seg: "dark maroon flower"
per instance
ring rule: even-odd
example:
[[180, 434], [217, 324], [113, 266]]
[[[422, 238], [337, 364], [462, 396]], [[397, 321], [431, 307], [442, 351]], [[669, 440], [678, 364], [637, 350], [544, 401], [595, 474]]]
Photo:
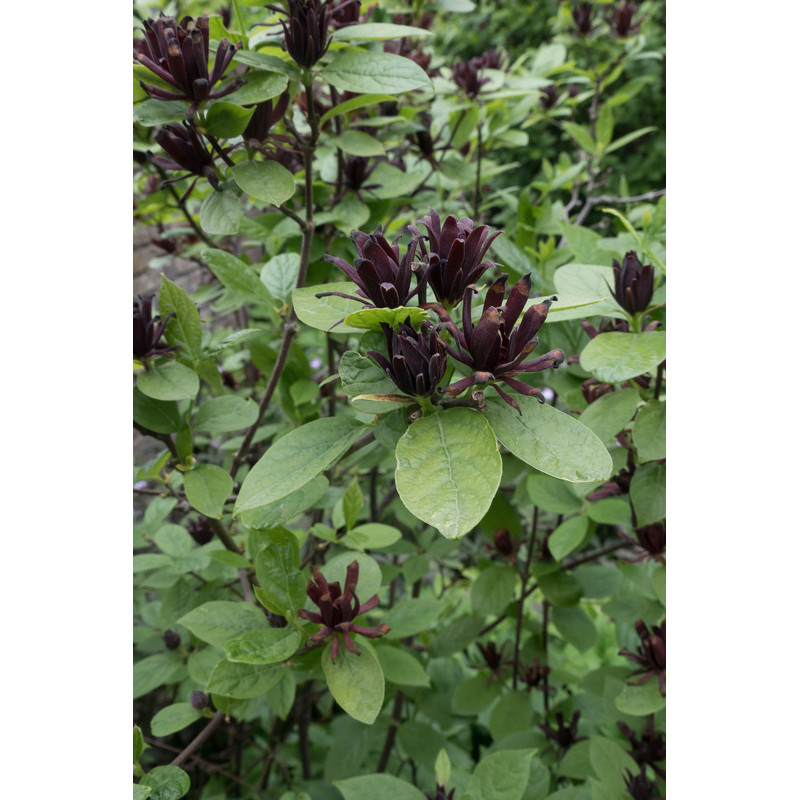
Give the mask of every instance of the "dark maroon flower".
[[[493, 641], [485, 645], [476, 642], [476, 645], [484, 659], [485, 666], [489, 668], [490, 674], [489, 682], [496, 678], [500, 683], [504, 681], [506, 676], [503, 674], [506, 667], [514, 665], [513, 659], [509, 659], [504, 656], [503, 651], [509, 642], [504, 642], [499, 649]], [[480, 666], [473, 667], [477, 669], [483, 668]]]
[[446, 370], [447, 356], [443, 346], [432, 327], [426, 333], [415, 331], [408, 318], [394, 330], [386, 323], [381, 324], [387, 344], [389, 359], [375, 351], [368, 351], [368, 355], [372, 357], [404, 394], [415, 396], [429, 396], [434, 393]]
[[263, 609], [271, 628], [282, 628], [288, 626], [288, 620], [280, 614], [272, 612], [267, 609]]
[[436, 790], [434, 795], [430, 795], [427, 791], [423, 791], [423, 793], [428, 800], [453, 800], [455, 792], [455, 788], [451, 788], [448, 794], [446, 787], [436, 783]]
[[167, 630], [162, 637], [166, 647], [170, 650], [175, 650], [180, 646], [181, 640], [179, 634], [171, 630]]
[[371, 164], [368, 158], [360, 156], [351, 156], [344, 159], [342, 173], [344, 186], [348, 189], [353, 191], [361, 199], [361, 190], [368, 191], [376, 188], [380, 185], [375, 183], [369, 184], [365, 184], [379, 162], [373, 160]]
[[553, 108], [558, 100], [558, 90], [555, 85], [551, 85], [540, 90], [540, 105], [546, 110]]
[[[335, 29], [346, 27], [360, 22], [360, 0], [340, 0], [331, 4], [330, 17], [330, 26]], [[365, 22], [369, 17], [373, 10], [371, 6], [365, 14]]]
[[475, 99], [479, 93], [482, 86], [489, 82], [489, 78], [480, 78], [481, 72], [485, 66], [482, 57], [473, 57], [471, 59], [455, 63], [453, 67], [453, 80], [459, 88], [463, 89], [468, 98]]
[[493, 538], [493, 544], [483, 544], [488, 550], [496, 552], [508, 559], [510, 563], [516, 563], [516, 555], [522, 543], [521, 540], [516, 539], [511, 536], [507, 528], [495, 530]]
[[[331, 22], [331, 7], [320, 0], [287, 0], [288, 8], [288, 22], [281, 22], [284, 32], [287, 52], [299, 66], [307, 68], [313, 67], [326, 53], [331, 41], [327, 32]], [[285, 8], [268, 4], [266, 8], [274, 11], [287, 13]]]
[[648, 558], [665, 564], [666, 534], [664, 520], [644, 526], [635, 529], [635, 539], [620, 532], [623, 537], [632, 544], [643, 550], [642, 554], [632, 561], [637, 562]]
[[605, 394], [615, 391], [614, 386], [610, 384], [601, 382], [594, 378], [589, 378], [581, 384], [581, 391], [588, 405], [590, 405]]
[[487, 68], [499, 70], [503, 68], [506, 58], [504, 55], [497, 51], [493, 50], [487, 50], [480, 57], [480, 61], [483, 68]]
[[[214, 188], [219, 190], [219, 183], [215, 168], [214, 156], [208, 150], [199, 132], [193, 122], [185, 121], [181, 125], [172, 123], [158, 128], [154, 134], [154, 139], [171, 158], [149, 154], [149, 158], [155, 165], [167, 170], [184, 170], [199, 177], [205, 177]], [[170, 179], [170, 183], [182, 179], [185, 175]]]
[[546, 679], [551, 670], [550, 666], [541, 666], [539, 657], [535, 657], [532, 664], [521, 668], [519, 675], [520, 679], [527, 685], [527, 694], [533, 689], [544, 691], [555, 691], [555, 687], [550, 687], [546, 685]]
[[580, 715], [580, 711], [575, 710], [568, 727], [564, 725], [564, 718], [561, 712], [556, 712], [556, 719], [558, 727], [554, 728], [547, 724], [540, 723], [539, 727], [545, 734], [558, 748], [560, 755], [563, 755], [571, 746], [580, 741], [586, 740], [588, 737], [577, 737], [577, 728]]
[[619, 654], [627, 657], [641, 667], [632, 673], [632, 675], [642, 675], [632, 684], [640, 684], [654, 676], [658, 677], [659, 692], [665, 696], [665, 673], [666, 665], [665, 642], [666, 625], [665, 621], [650, 628], [640, 619], [635, 624], [636, 630], [641, 642], [635, 653], [626, 649], [620, 650]]
[[211, 74], [208, 69], [209, 49], [209, 24], [207, 16], [194, 20], [187, 16], [177, 25], [175, 18], [162, 15], [156, 20], [149, 19], [144, 22], [144, 31], [146, 39], [145, 52], [136, 53], [134, 58], [177, 91], [172, 91], [140, 81], [142, 87], [150, 97], [166, 100], [189, 100], [192, 104], [189, 114], [190, 119], [199, 103], [225, 96], [236, 90], [245, 82], [243, 78], [238, 78], [223, 88], [213, 91], [213, 87], [222, 79], [225, 71], [242, 44], [233, 45], [226, 39], [220, 40]]
[[504, 401], [521, 413], [518, 404], [495, 384], [500, 381], [519, 393], [545, 401], [540, 390], [516, 379], [517, 375], [558, 367], [564, 360], [563, 350], [556, 349], [531, 361], [523, 361], [539, 343], [536, 334], [544, 323], [554, 297], [532, 306], [523, 314], [519, 326], [513, 327], [529, 298], [531, 283], [529, 275], [523, 276], [511, 290], [505, 304], [507, 273], [503, 275], [488, 288], [481, 318], [473, 327], [471, 315], [472, 298], [475, 288], [470, 286], [465, 293], [462, 314], [462, 330], [457, 329], [446, 311], [438, 304], [432, 306], [442, 321], [440, 326], [449, 332], [455, 341], [455, 349], [445, 342], [448, 353], [475, 371], [474, 375], [456, 382], [444, 390], [447, 394], [458, 395], [470, 386], [492, 385]]
[[645, 311], [651, 302], [654, 288], [654, 275], [652, 265], [643, 266], [634, 252], [630, 250], [623, 258], [622, 265], [614, 258], [612, 262], [614, 274], [614, 298], [619, 305], [632, 315]]
[[203, 545], [213, 540], [214, 536], [214, 532], [207, 518], [205, 517], [199, 517], [196, 519], [192, 519], [187, 522], [187, 530], [198, 545]]
[[625, 779], [627, 792], [635, 800], [662, 800], [664, 799], [656, 796], [658, 789], [657, 782], [649, 780], [646, 776], [644, 769], [637, 775], [634, 776], [627, 768]]
[[168, 355], [179, 347], [159, 342], [167, 322], [174, 314], [170, 314], [163, 320], [158, 316], [153, 317], [152, 310], [154, 294], [139, 297], [133, 303], [133, 358], [144, 362], [146, 368], [148, 368], [147, 360], [155, 357]]
[[641, 19], [633, 24], [633, 18], [637, 10], [636, 4], [627, 0], [620, 0], [619, 4], [615, 8], [607, 10], [606, 20], [617, 37], [621, 38], [625, 38], [638, 32], [641, 24]]
[[646, 724], [640, 738], [623, 722], [617, 722], [618, 727], [631, 745], [631, 756], [638, 765], [644, 770], [647, 765], [651, 766], [658, 776], [666, 780], [666, 771], [657, 764], [666, 760], [666, 747], [662, 734], [655, 731], [654, 722], [651, 717]]
[[344, 591], [342, 592], [339, 582], [328, 583], [317, 567], [312, 567], [313, 580], [307, 582], [307, 594], [320, 609], [320, 613], [310, 612], [304, 609], [298, 611], [299, 617], [324, 626], [308, 640], [311, 645], [318, 644], [333, 636], [331, 659], [334, 664], [339, 651], [339, 635], [343, 639], [346, 649], [355, 654], [360, 655], [351, 638], [351, 634], [358, 634], [371, 638], [379, 638], [391, 629], [384, 623], [370, 628], [355, 624], [351, 621], [359, 615], [373, 609], [380, 602], [377, 594], [361, 605], [355, 592], [358, 580], [359, 566], [357, 561], [353, 561], [347, 568]]
[[[472, 220], [465, 217], [459, 220], [452, 214], [447, 216], [443, 225], [437, 212], [431, 208], [429, 216], [417, 221], [416, 225], [409, 225], [409, 229], [419, 240], [423, 258], [428, 264], [422, 291], [421, 304], [425, 303], [425, 286], [430, 285], [438, 302], [448, 309], [452, 309], [464, 298], [467, 287], [477, 282], [487, 269], [496, 263], [484, 259], [489, 247], [502, 231], [490, 232], [489, 225], [479, 225], [476, 229]], [[427, 231], [427, 237], [421, 233], [418, 226], [424, 224]]]
[[243, 139], [255, 148], [259, 147], [267, 138], [272, 127], [283, 118], [286, 112], [290, 97], [288, 88], [277, 99], [272, 98], [255, 105], [255, 109], [242, 135]]
[[351, 240], [355, 245], [360, 257], [356, 258], [352, 266], [342, 258], [325, 255], [323, 259], [337, 265], [358, 287], [359, 298], [338, 292], [319, 293], [317, 297], [332, 295], [355, 299], [376, 307], [396, 308], [407, 304], [420, 288], [410, 289], [413, 262], [417, 244], [416, 238], [412, 238], [402, 259], [399, 254], [399, 237], [390, 245], [383, 235], [382, 227], [379, 223], [373, 235], [355, 230], [351, 235]]
[[587, 36], [599, 27], [592, 25], [593, 5], [587, 2], [582, 2], [573, 8], [572, 13], [573, 19], [575, 23], [575, 33], [579, 36]]
[[191, 704], [194, 709], [200, 711], [209, 706], [210, 702], [208, 696], [203, 692], [199, 690], [196, 690], [191, 693]]

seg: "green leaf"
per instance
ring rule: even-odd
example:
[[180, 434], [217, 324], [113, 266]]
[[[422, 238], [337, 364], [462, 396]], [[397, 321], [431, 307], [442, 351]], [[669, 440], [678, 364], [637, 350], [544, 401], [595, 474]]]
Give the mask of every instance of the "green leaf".
[[437, 755], [435, 762], [434, 769], [436, 781], [440, 786], [445, 786], [449, 783], [451, 774], [451, 763], [447, 753], [446, 749], [442, 748]]
[[374, 400], [375, 396], [389, 396], [398, 392], [396, 385], [373, 360], [354, 351], [346, 351], [342, 356], [339, 363], [339, 372], [343, 390], [357, 410], [367, 413], [386, 413], [404, 404], [398, 401]]
[[522, 411], [522, 416], [505, 403], [493, 398], [487, 402], [486, 416], [500, 442], [519, 459], [551, 476], [574, 482], [604, 481], [610, 477], [613, 465], [608, 451], [597, 436], [577, 420], [549, 405], [541, 405], [535, 399], [520, 395], [516, 399]]
[[633, 716], [647, 716], [663, 709], [666, 705], [666, 700], [659, 692], [657, 679], [651, 679], [640, 685], [632, 685], [626, 684], [614, 702], [615, 707], [623, 713]]
[[365, 157], [385, 155], [385, 148], [381, 142], [368, 134], [361, 131], [353, 130], [348, 130], [337, 136], [332, 136], [331, 140], [339, 149], [348, 154]]
[[199, 216], [200, 226], [206, 233], [214, 235], [231, 235], [238, 232], [242, 214], [241, 202], [237, 196], [229, 191], [215, 191], [206, 196], [201, 206]]
[[598, 523], [607, 524], [625, 528], [631, 524], [631, 518], [630, 505], [626, 500], [619, 498], [605, 498], [595, 502], [590, 503], [587, 509], [587, 514], [590, 519]]
[[140, 785], [147, 785], [150, 789], [150, 800], [177, 800], [185, 796], [190, 788], [190, 778], [180, 767], [170, 765], [156, 767], [145, 775], [141, 780]]
[[184, 487], [188, 502], [198, 511], [205, 516], [215, 519], [221, 519], [224, 506], [233, 488], [233, 479], [224, 469], [215, 465], [202, 464], [184, 473]]
[[613, 113], [610, 105], [606, 104], [601, 109], [597, 119], [595, 132], [598, 149], [603, 150], [611, 141], [613, 135], [614, 125]]
[[630, 498], [636, 517], [637, 527], [641, 527], [663, 520], [666, 515], [666, 465], [653, 462], [649, 462], [637, 468], [631, 481], [630, 488]]
[[569, 518], [556, 528], [548, 539], [548, 546], [553, 557], [559, 561], [569, 554], [573, 552], [584, 542], [589, 528], [589, 519], [582, 515]]
[[156, 400], [168, 401], [194, 398], [199, 389], [199, 379], [196, 373], [188, 367], [176, 361], [165, 361], [152, 367], [150, 371], [139, 373], [137, 377], [137, 388], [145, 395]]
[[621, 137], [605, 148], [604, 152], [607, 154], [612, 152], [641, 137], [658, 129], [652, 125], [632, 132]]
[[531, 759], [537, 750], [529, 749], [527, 750], [505, 750], [493, 753], [483, 758], [476, 767], [469, 783], [468, 792], [471, 797], [480, 798], [491, 798], [491, 800], [522, 800], [528, 781]]
[[227, 96], [227, 100], [238, 105], [246, 105], [257, 104], [278, 96], [286, 89], [288, 82], [288, 77], [284, 74], [277, 72], [257, 71], [251, 70], [246, 73], [246, 84], [231, 94]]
[[197, 431], [202, 431], [212, 433], [220, 433], [234, 431], [248, 428], [256, 421], [258, 414], [258, 407], [251, 399], [233, 395], [212, 398], [201, 405], [198, 409], [192, 421], [192, 428]]
[[399, 639], [414, 635], [430, 629], [446, 608], [444, 601], [428, 596], [417, 598], [406, 598], [399, 602], [385, 614], [382, 621], [390, 626], [392, 630], [386, 635], [390, 639]]
[[211, 135], [221, 138], [234, 138], [240, 136], [246, 128], [255, 110], [254, 108], [245, 108], [230, 102], [216, 101], [207, 110], [204, 126]]
[[471, 606], [474, 614], [487, 616], [501, 613], [514, 598], [516, 587], [516, 570], [509, 565], [493, 564], [482, 571], [472, 586], [470, 593]]
[[290, 657], [298, 648], [302, 640], [302, 636], [299, 631], [288, 628], [270, 628], [245, 634], [227, 642], [224, 647], [225, 655], [228, 661], [240, 663], [255, 664], [270, 664], [282, 661]]
[[180, 654], [175, 651], [171, 651], [164, 653], [158, 653], [133, 663], [133, 700], [164, 684], [172, 682], [181, 671], [183, 667]]
[[355, 550], [378, 549], [389, 546], [400, 539], [402, 535], [398, 528], [378, 523], [366, 523], [351, 529], [338, 543]]
[[153, 540], [162, 552], [175, 557], [185, 556], [192, 551], [194, 547], [194, 541], [185, 528], [179, 525], [170, 524], [166, 524], [157, 531], [153, 536]]
[[387, 23], [361, 23], [337, 29], [333, 34], [333, 41], [370, 40], [389, 40], [415, 36], [428, 37], [433, 35], [431, 31], [413, 26]]
[[542, 510], [554, 512], [560, 514], [569, 514], [577, 512], [581, 509], [581, 500], [573, 493], [568, 482], [540, 473], [530, 473], [526, 480], [526, 489], [533, 504], [539, 506]]
[[317, 475], [298, 489], [281, 499], [261, 507], [243, 512], [241, 516], [243, 524], [252, 529], [263, 530], [273, 528], [284, 524], [316, 504], [323, 496], [328, 489], [329, 483], [325, 476]]
[[410, 195], [421, 184], [426, 174], [422, 171], [403, 171], [396, 167], [389, 164], [385, 161], [379, 161], [370, 177], [370, 183], [378, 184], [371, 191], [377, 199], [392, 199]]
[[399, 686], [415, 686], [430, 687], [430, 680], [423, 667], [413, 655], [400, 649], [386, 645], [377, 645], [375, 649], [382, 671], [386, 680]]
[[[327, 121], [335, 116], [370, 105], [376, 105], [383, 102], [396, 99], [390, 95], [381, 93], [379, 94], [369, 94], [356, 96], [345, 101], [328, 110], [320, 119], [319, 126], [321, 129]], [[337, 35], [335, 31], [334, 37]]]
[[348, 531], [354, 526], [363, 505], [363, 495], [359, 486], [357, 479], [353, 479], [346, 489], [342, 498], [342, 508], [345, 522], [345, 526]]
[[207, 684], [206, 691], [237, 699], [248, 699], [262, 695], [280, 681], [286, 669], [281, 665], [268, 666], [257, 664], [234, 663], [223, 659], [213, 670]]
[[625, 789], [625, 779], [624, 775], [626, 770], [634, 775], [638, 773], [639, 767], [632, 757], [617, 743], [605, 737], [593, 736], [590, 739], [589, 757], [593, 769], [602, 783], [607, 787], [622, 791]]
[[491, 705], [501, 692], [501, 685], [495, 681], [489, 682], [486, 675], [477, 675], [458, 684], [451, 698], [451, 710], [453, 714], [460, 716], [476, 716]]
[[154, 98], [150, 98], [134, 106], [133, 113], [134, 121], [146, 127], [150, 127], [184, 121], [189, 106], [188, 102], [178, 101], [165, 101]]
[[187, 293], [178, 285], [162, 274], [159, 296], [159, 308], [163, 319], [172, 314], [176, 315], [166, 321], [165, 336], [170, 344], [181, 346], [184, 352], [196, 362], [202, 359], [202, 328], [197, 308]]
[[176, 703], [160, 710], [153, 718], [151, 722], [151, 734], [155, 737], [163, 737], [184, 729], [203, 715], [189, 703]]
[[338, 52], [332, 61], [321, 72], [319, 78], [341, 90], [364, 94], [371, 93], [382, 93], [394, 95], [404, 92], [423, 89], [433, 91], [433, 84], [423, 69], [410, 59], [389, 53], [362, 50], [355, 48], [347, 48]]
[[458, 13], [467, 13], [475, 10], [475, 3], [471, 0], [438, 0], [437, 5], [437, 10]]
[[371, 214], [370, 208], [353, 193], [348, 193], [334, 207], [331, 211], [318, 213], [314, 218], [319, 225], [329, 222], [333, 222], [338, 230], [348, 236], [355, 230], [360, 229], [368, 220]]
[[512, 690], [501, 696], [492, 710], [489, 719], [489, 729], [494, 740], [498, 741], [508, 734], [520, 731], [529, 730], [533, 719], [533, 709], [529, 695], [522, 691]]
[[326, 417], [306, 424], [292, 431], [274, 443], [250, 471], [244, 481], [234, 508], [234, 515], [237, 516], [246, 510], [270, 504], [288, 495], [306, 484], [320, 472], [329, 468], [346, 452], [364, 430], [363, 425], [355, 420], [339, 417]]
[[554, 606], [552, 610], [553, 614], [552, 618], [555, 626], [565, 639], [582, 653], [586, 652], [593, 647], [597, 640], [597, 631], [594, 623], [585, 611], [578, 606], [566, 607]]
[[662, 566], [654, 572], [651, 578], [651, 582], [653, 589], [662, 605], [662, 606], [666, 607], [666, 568]]
[[288, 79], [300, 80], [299, 68], [291, 61], [286, 61], [276, 56], [250, 50], [243, 49], [238, 51], [233, 60], [251, 67], [269, 72], [278, 72], [287, 75]]
[[632, 418], [640, 401], [639, 395], [636, 389], [626, 388], [621, 390], [610, 392], [601, 396], [587, 407], [580, 416], [580, 421], [594, 432], [603, 442], [607, 442], [623, 429]]
[[275, 256], [265, 263], [261, 271], [260, 277], [272, 296], [284, 302], [288, 302], [296, 285], [300, 266], [300, 253], [283, 253]]
[[580, 599], [582, 595], [582, 584], [572, 575], [560, 570], [549, 574], [541, 575], [538, 580], [539, 587], [547, 599], [555, 606], [574, 606]]
[[425, 416], [414, 422], [399, 441], [396, 449], [397, 467], [395, 478], [398, 495], [408, 510], [417, 517], [435, 527], [448, 539], [459, 539], [478, 524], [488, 510], [499, 484], [502, 473], [502, 463], [494, 434], [483, 416], [472, 409], [455, 408]]
[[253, 560], [260, 591], [257, 596], [262, 603], [271, 611], [290, 618], [297, 618], [297, 610], [303, 606], [306, 595], [305, 588], [306, 582], [299, 569], [299, 550], [297, 538], [285, 529], [278, 528], [266, 533], [271, 541], [259, 549]]
[[182, 424], [181, 416], [177, 404], [173, 401], [161, 401], [146, 396], [135, 386], [133, 392], [133, 416], [135, 423], [153, 432], [166, 434], [177, 432]]
[[397, 739], [405, 755], [419, 766], [429, 770], [434, 762], [434, 754], [446, 746], [446, 741], [442, 734], [431, 725], [412, 719], [400, 724], [397, 730]]
[[559, 67], [565, 62], [567, 55], [566, 47], [560, 43], [548, 43], [540, 46], [537, 50], [534, 59], [531, 72], [533, 76], [544, 77]]
[[344, 780], [334, 781], [334, 785], [339, 789], [345, 800], [375, 800], [379, 798], [383, 800], [425, 800], [423, 793], [413, 785], [391, 775], [383, 774], [374, 774], [372, 775], [364, 775]]
[[294, 195], [295, 189], [295, 182], [292, 173], [276, 161], [270, 160], [256, 162], [252, 161], [245, 161], [233, 167], [231, 171], [235, 181], [240, 188], [254, 199], [275, 206], [279, 206]]
[[437, 657], [446, 657], [462, 651], [477, 638], [484, 624], [484, 620], [468, 616], [464, 616], [455, 620], [438, 632], [432, 641], [432, 650]]
[[380, 712], [383, 703], [385, 688], [384, 677], [378, 660], [371, 645], [361, 637], [356, 644], [361, 655], [349, 653], [341, 642], [335, 664], [331, 659], [331, 650], [333, 642], [329, 642], [322, 653], [321, 662], [328, 688], [339, 706], [353, 718], [368, 725], [373, 724]]
[[358, 287], [353, 282], [345, 281], [335, 283], [316, 285], [293, 290], [292, 299], [297, 316], [306, 325], [319, 330], [342, 334], [351, 333], [362, 333], [361, 329], [351, 327], [343, 323], [344, 318], [350, 314], [363, 308], [364, 303], [336, 296], [331, 296], [316, 298], [317, 294], [336, 291], [355, 296]]
[[580, 357], [580, 366], [603, 382], [618, 383], [649, 372], [653, 372], [666, 357], [666, 333], [659, 331], [649, 331], [642, 333], [628, 333], [614, 331], [600, 334], [590, 341], [584, 348]]
[[147, 746], [144, 742], [140, 726], [134, 725], [133, 730], [133, 762], [134, 764], [138, 762], [142, 754], [147, 748]]
[[[612, 298], [612, 292], [609, 287], [614, 284], [613, 269], [603, 265], [587, 263], [569, 263], [559, 268], [553, 276], [557, 295], [591, 298], [602, 298], [600, 302], [587, 307], [584, 314], [576, 314], [575, 317], [604, 316], [621, 319], [627, 318], [619, 305]], [[584, 230], [570, 225], [571, 230], [568, 239], [571, 249], [576, 252], [576, 232], [583, 233]], [[592, 231], [588, 231], [592, 239], [585, 244], [586, 255], [594, 252], [597, 235]], [[577, 246], [578, 251], [584, 249]]]
[[594, 154], [596, 150], [595, 144], [590, 133], [585, 127], [572, 122], [565, 121], [562, 124], [565, 130], [581, 149], [590, 154]]
[[633, 439], [640, 462], [666, 459], [666, 403], [652, 400], [640, 409], [636, 417], [633, 428]]
[[350, 314], [345, 319], [345, 324], [354, 328], [382, 332], [381, 323], [385, 323], [394, 328], [409, 319], [411, 325], [418, 328], [424, 320], [428, 319], [428, 313], [423, 309], [416, 307], [399, 307], [397, 308], [373, 308], [360, 310]]
[[179, 624], [187, 628], [198, 638], [218, 647], [222, 647], [229, 641], [246, 633], [263, 630], [269, 627], [263, 612], [249, 602], [210, 601], [199, 606], [178, 620]]

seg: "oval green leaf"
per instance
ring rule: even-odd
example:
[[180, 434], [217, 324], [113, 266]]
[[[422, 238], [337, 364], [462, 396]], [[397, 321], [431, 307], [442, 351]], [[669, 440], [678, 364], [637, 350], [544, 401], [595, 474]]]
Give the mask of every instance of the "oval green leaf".
[[502, 463], [495, 436], [486, 420], [479, 412], [464, 408], [454, 408], [421, 418], [412, 424], [398, 443], [396, 451], [397, 466], [395, 478], [398, 495], [408, 510], [417, 517], [435, 527], [448, 539], [459, 539], [479, 523], [489, 508], [499, 485], [502, 472]]
[[385, 800], [425, 800], [425, 795], [413, 785], [391, 775], [383, 774], [372, 774], [333, 782], [342, 794], [345, 800], [374, 800], [378, 798]]
[[189, 703], [176, 703], [161, 709], [153, 718], [151, 722], [151, 734], [156, 737], [167, 736], [185, 728], [201, 717], [203, 715]]
[[232, 395], [228, 395], [209, 399], [199, 407], [192, 421], [192, 430], [213, 433], [230, 432], [250, 427], [256, 420], [258, 415], [258, 407], [251, 399]]
[[233, 479], [224, 469], [215, 465], [201, 464], [184, 474], [184, 486], [188, 502], [203, 515], [216, 519], [221, 519], [225, 503], [233, 488]]
[[335, 664], [331, 659], [332, 642], [328, 643], [321, 656], [321, 663], [328, 687], [333, 697], [342, 709], [353, 718], [368, 725], [373, 724], [382, 707], [385, 689], [384, 677], [378, 660], [371, 645], [362, 638], [357, 638], [357, 648], [362, 654], [358, 655], [348, 652], [341, 641]]
[[149, 372], [139, 373], [137, 377], [137, 387], [143, 394], [156, 400], [168, 401], [194, 398], [199, 389], [199, 379], [197, 374], [190, 368], [176, 361], [166, 361], [152, 367]]
[[257, 71], [251, 70], [246, 73], [246, 84], [227, 97], [227, 101], [240, 105], [247, 105], [260, 103], [277, 96], [283, 92], [288, 82], [288, 75], [275, 72]]
[[213, 190], [204, 200], [200, 209], [199, 219], [201, 227], [206, 233], [214, 235], [231, 235], [237, 233], [242, 216], [242, 209], [240, 199], [230, 191], [219, 191]]
[[417, 307], [399, 307], [397, 308], [375, 308], [363, 309], [350, 314], [345, 319], [345, 323], [351, 327], [381, 332], [381, 323], [385, 323], [394, 329], [401, 323], [409, 319], [411, 325], [418, 328], [424, 320], [428, 318], [428, 313], [424, 310]]
[[222, 659], [212, 671], [205, 691], [237, 699], [250, 699], [263, 694], [278, 683], [285, 673], [285, 668], [281, 665], [267, 666], [256, 664], [235, 663]]
[[633, 428], [633, 437], [639, 459], [643, 462], [662, 459], [666, 458], [666, 403], [652, 400], [639, 410]]
[[339, 52], [330, 63], [320, 72], [320, 78], [341, 90], [364, 94], [373, 93], [398, 94], [403, 92], [423, 89], [433, 91], [433, 84], [423, 69], [410, 59], [389, 53], [362, 50], [354, 48], [348, 48]]
[[585, 539], [589, 526], [589, 519], [585, 516], [581, 515], [569, 518], [556, 528], [548, 539], [548, 546], [553, 557], [559, 561], [579, 547]]
[[573, 482], [586, 482], [607, 480], [613, 468], [611, 457], [600, 439], [584, 425], [577, 420], [549, 405], [541, 405], [534, 398], [516, 396], [522, 415], [502, 401], [492, 399], [487, 402], [486, 416], [501, 443], [519, 459], [549, 475]]
[[389, 40], [414, 36], [425, 37], [431, 36], [432, 32], [425, 29], [412, 26], [388, 23], [364, 23], [352, 25], [336, 30], [333, 34], [333, 41], [368, 40]]
[[149, 796], [150, 800], [178, 800], [186, 795], [190, 788], [190, 778], [183, 770], [176, 766], [170, 765], [156, 767], [142, 778], [140, 784], [149, 787], [150, 791]]
[[381, 142], [368, 134], [361, 131], [353, 130], [348, 130], [337, 136], [331, 137], [332, 142], [341, 150], [345, 153], [352, 155], [364, 157], [377, 156], [381, 156], [385, 155], [385, 148]]
[[198, 638], [205, 642], [222, 648], [228, 641], [244, 634], [267, 629], [268, 624], [263, 612], [251, 603], [222, 601], [210, 601], [196, 608], [178, 620], [179, 624], [187, 628]]
[[521, 800], [527, 787], [530, 768], [530, 760], [536, 751], [532, 749], [525, 750], [504, 750], [490, 754], [479, 762], [470, 780], [468, 792], [472, 797], [489, 798], [493, 800]]
[[640, 401], [638, 391], [632, 388], [628, 388], [618, 391], [610, 392], [601, 396], [587, 407], [580, 416], [580, 421], [594, 432], [603, 442], [607, 442], [622, 430], [631, 419]]
[[292, 173], [276, 161], [266, 160], [257, 162], [251, 161], [245, 161], [233, 167], [231, 171], [238, 186], [255, 200], [277, 206], [291, 198], [295, 191], [295, 182]]
[[583, 350], [580, 357], [580, 366], [603, 382], [618, 383], [655, 370], [666, 357], [666, 333], [659, 331], [649, 331], [642, 333], [627, 333], [614, 331], [600, 334], [590, 341]]
[[298, 648], [302, 639], [300, 631], [288, 628], [269, 628], [264, 630], [248, 633], [227, 642], [224, 648], [226, 658], [232, 662], [252, 664], [270, 664], [282, 661], [290, 657]]
[[290, 299], [292, 291], [296, 285], [300, 266], [300, 253], [283, 253], [275, 256], [265, 263], [260, 274], [261, 279], [273, 296], [281, 301], [286, 302]]
[[402, 686], [417, 686], [430, 687], [430, 680], [423, 667], [415, 657], [409, 653], [397, 648], [388, 646], [379, 646], [375, 648], [385, 679], [390, 682]]
[[362, 329], [352, 327], [343, 323], [346, 316], [361, 309], [367, 301], [361, 302], [336, 296], [316, 297], [316, 295], [326, 292], [339, 292], [354, 296], [358, 287], [352, 282], [346, 281], [300, 288], [292, 291], [292, 299], [297, 316], [304, 323], [315, 329], [335, 333], [361, 333]]
[[234, 508], [234, 515], [238, 516], [244, 511], [273, 503], [305, 485], [320, 472], [326, 470], [346, 452], [364, 430], [363, 425], [352, 418], [326, 417], [306, 424], [292, 431], [274, 443], [248, 474], [244, 481]]

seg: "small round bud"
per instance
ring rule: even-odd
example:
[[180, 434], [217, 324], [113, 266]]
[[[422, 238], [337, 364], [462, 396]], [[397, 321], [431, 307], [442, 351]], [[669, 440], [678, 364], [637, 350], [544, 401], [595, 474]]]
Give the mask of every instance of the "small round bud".
[[163, 640], [166, 646], [169, 650], [175, 650], [180, 646], [181, 642], [180, 636], [172, 630], [167, 630], [162, 637]]
[[191, 695], [191, 704], [194, 709], [198, 710], [202, 710], [207, 707], [208, 707], [210, 702], [208, 696], [203, 692], [199, 690], [194, 690]]

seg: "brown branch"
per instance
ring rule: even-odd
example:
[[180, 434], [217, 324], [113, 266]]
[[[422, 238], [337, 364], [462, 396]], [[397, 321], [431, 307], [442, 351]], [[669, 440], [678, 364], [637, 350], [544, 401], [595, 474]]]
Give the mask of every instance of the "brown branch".
[[378, 773], [384, 772], [388, 763], [394, 743], [397, 729], [402, 722], [401, 715], [404, 696], [401, 690], [398, 689], [395, 695], [386, 738], [384, 742], [376, 771]]
[[170, 764], [179, 767], [184, 761], [195, 753], [199, 748], [212, 734], [221, 723], [225, 717], [224, 713], [218, 711], [215, 715], [197, 736], [191, 741], [187, 747], [176, 756]]
[[513, 689], [517, 689], [519, 659], [522, 625], [524, 614], [524, 604], [526, 597], [527, 584], [532, 557], [534, 550], [536, 533], [538, 526], [538, 506], [534, 506], [532, 522], [527, 554], [522, 577], [522, 583], [521, 592], [519, 600], [517, 621], [515, 635], [514, 651], [513, 674]]

